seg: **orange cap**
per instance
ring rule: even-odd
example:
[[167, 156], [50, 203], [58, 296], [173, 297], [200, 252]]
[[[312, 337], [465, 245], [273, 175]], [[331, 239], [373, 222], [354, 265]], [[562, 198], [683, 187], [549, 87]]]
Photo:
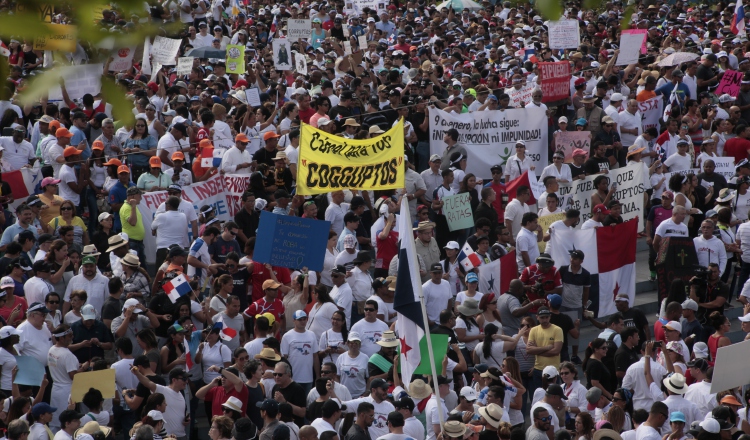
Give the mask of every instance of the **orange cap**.
[[64, 149], [63, 156], [66, 158], [71, 156], [78, 155], [81, 153], [76, 147], [69, 146]]
[[104, 146], [103, 142], [99, 140], [95, 140], [92, 145], [92, 149], [95, 150], [104, 150]]
[[277, 138], [281, 137], [281, 136], [274, 132], [266, 132], [264, 135], [264, 141], [266, 141], [270, 139]]
[[202, 139], [199, 144], [199, 148], [213, 148], [213, 146], [211, 140], [207, 139]]
[[126, 165], [120, 165], [117, 170], [118, 174], [123, 173], [130, 173], [130, 170], [128, 166]]
[[250, 141], [248, 137], [243, 133], [240, 133], [236, 135], [235, 140], [237, 142], [248, 142]]
[[64, 128], [58, 128], [55, 132], [55, 136], [59, 138], [60, 137], [64, 137], [71, 138], [74, 136], [73, 135], [68, 129]]
[[172, 154], [171, 158], [173, 161], [176, 160], [180, 160], [184, 161], [185, 159], [185, 158], [183, 153], [178, 151]]
[[154, 156], [149, 159], [149, 164], [151, 168], [160, 168], [162, 164], [162, 163], [159, 157], [155, 156]]
[[103, 165], [106, 166], [113, 166], [111, 165], [118, 166], [118, 167], [122, 165], [122, 161], [116, 158], [111, 158], [111, 159], [104, 163]]
[[54, 120], [50, 122], [48, 126], [49, 128], [49, 132], [51, 133], [55, 133], [56, 135], [56, 130], [60, 128], [61, 128], [60, 123], [58, 120]]

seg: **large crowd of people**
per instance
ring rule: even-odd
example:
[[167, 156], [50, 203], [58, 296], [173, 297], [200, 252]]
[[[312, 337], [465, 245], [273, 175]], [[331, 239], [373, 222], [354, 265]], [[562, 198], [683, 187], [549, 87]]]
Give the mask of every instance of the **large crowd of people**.
[[[128, 70], [109, 72], [109, 55], [81, 40], [76, 54], [42, 53], [29, 41], [1, 33], [10, 73], [4, 85], [12, 99], [0, 102], [0, 232], [0, 423], [8, 440], [194, 439], [206, 434], [213, 440], [577, 440], [734, 440], [750, 434], [750, 393], [740, 388], [710, 393], [718, 349], [732, 344], [727, 308], [735, 297], [743, 306], [741, 329], [750, 335], [750, 79], [742, 4], [634, 1], [595, 5], [565, 2], [562, 17], [579, 22], [580, 47], [563, 50], [550, 48], [548, 13], [541, 4], [455, 0], [447, 8], [431, 2], [239, 2], [227, 0], [148, 1], [135, 14], [111, 3], [96, 24], [110, 32], [128, 34], [149, 23], [163, 26], [162, 36], [181, 40], [179, 58], [203, 48], [215, 57], [195, 57], [189, 75], [138, 56]], [[644, 166], [643, 238], [648, 243], [651, 278], [656, 279], [655, 259], [670, 237], [692, 238], [700, 269], [690, 281], [673, 280], [654, 324], [632, 302], [632, 292], [612, 292], [618, 313], [600, 317], [588, 309], [591, 275], [581, 264], [592, 256], [575, 249], [561, 268], [544, 249], [551, 236], [538, 225], [541, 215], [563, 214], [550, 228], [606, 228], [624, 221], [608, 171], [625, 166]], [[405, 188], [389, 191], [360, 188], [312, 196], [295, 194], [301, 123], [347, 139], [371, 139], [404, 121]], [[510, 89], [533, 85], [529, 100], [515, 107], [538, 107], [547, 111], [551, 164], [535, 165], [522, 140], [504, 163], [486, 164], [487, 175], [467, 174], [467, 147], [456, 129], [444, 131], [445, 152], [433, 154], [430, 144], [430, 112], [502, 112], [510, 109]], [[435, 377], [415, 375], [405, 384], [399, 368], [400, 335], [395, 333], [399, 241], [414, 240], [427, 320], [433, 334], [449, 335], [449, 346]], [[253, 260], [261, 211], [331, 222], [322, 270], [273, 266]], [[71, 97], [64, 78], [60, 79], [61, 100], [21, 104], [20, 97], [30, 78], [65, 59], [101, 64], [132, 104], [133, 120], [115, 120], [110, 96], [99, 93]], [[235, 218], [184, 199], [183, 188], [218, 175], [247, 175], [247, 187]], [[568, 61], [571, 73], [569, 98], [545, 104], [538, 69], [540, 61]], [[515, 251], [517, 270], [501, 295], [481, 291], [477, 268]], [[589, 214], [560, 203], [559, 186], [596, 174]], [[475, 226], [451, 232], [444, 210], [445, 197], [468, 192]], [[617, 64], [621, 29], [630, 26], [645, 31], [644, 53], [630, 66]], [[291, 42], [292, 53], [281, 60], [272, 54], [273, 40], [285, 37], [288, 19], [311, 18], [311, 37]], [[76, 374], [114, 369], [114, 398], [93, 383], [78, 402], [71, 398]], [[566, 130], [590, 131], [590, 149], [573, 150], [570, 164], [554, 140]], [[644, 127], [639, 103], [660, 97], [671, 109], [656, 126]], [[32, 196], [15, 197], [6, 176], [27, 167], [33, 176]], [[546, 191], [534, 204], [530, 186], [517, 186], [511, 198], [505, 186], [534, 169]], [[227, 73], [226, 46], [244, 45], [245, 74]], [[744, 74], [737, 96], [717, 92], [724, 73], [731, 70]], [[40, 385], [18, 382], [19, 370], [35, 363], [46, 369]], [[153, 219], [144, 223], [143, 195], [167, 192]], [[719, 157], [734, 157], [736, 175], [728, 180], [714, 170]], [[413, 231], [397, 230], [403, 200], [413, 222]], [[479, 264], [467, 271], [459, 258], [468, 243]], [[54, 22], [76, 24], [67, 6], [57, 5]], [[580, 328], [587, 322], [602, 332], [588, 343]], [[176, 299], [172, 289], [185, 279], [190, 291]], [[274, 63], [293, 60], [295, 70], [277, 70]], [[155, 239], [155, 257], [145, 255], [148, 239]], [[248, 103], [251, 88], [257, 88], [260, 105]], [[0, 14], [16, 9], [13, 1], [0, 4]]]

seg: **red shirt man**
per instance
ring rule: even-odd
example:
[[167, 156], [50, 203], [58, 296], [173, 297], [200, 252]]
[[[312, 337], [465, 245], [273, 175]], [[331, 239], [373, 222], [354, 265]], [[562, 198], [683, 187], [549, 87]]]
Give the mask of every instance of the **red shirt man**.
[[735, 163], [738, 164], [744, 159], [748, 159], [750, 155], [750, 140], [746, 139], [750, 136], [750, 127], [746, 127], [743, 131], [737, 133], [738, 136], [727, 141], [724, 148], [724, 156], [733, 156], [735, 159]]
[[[257, 263], [253, 265], [252, 277], [253, 283], [252, 300], [256, 301], [260, 299], [264, 296], [264, 289], [263, 287], [265, 282], [272, 279], [270, 271], [265, 264]], [[291, 285], [291, 274], [289, 269], [281, 267], [271, 266], [273, 272], [276, 276], [276, 280], [283, 285]]]
[[[562, 286], [561, 277], [558, 270], [554, 267], [552, 259], [546, 254], [542, 254], [537, 258], [536, 263], [524, 269], [519, 279], [524, 283], [529, 301], [540, 299], [546, 300], [546, 294], [555, 293], [561, 294], [562, 290]], [[535, 292], [533, 288], [537, 283], [541, 283], [544, 295]], [[530, 313], [536, 313], [536, 310], [532, 309]]]
[[[262, 285], [262, 289], [258, 289], [264, 296], [250, 304], [244, 313], [247, 317], [254, 317], [259, 314], [271, 313], [277, 321], [282, 321], [284, 314], [284, 307], [282, 302], [278, 297], [278, 288], [282, 285], [274, 280], [268, 279]], [[253, 296], [255, 296], [256, 289], [254, 287], [253, 292]]]

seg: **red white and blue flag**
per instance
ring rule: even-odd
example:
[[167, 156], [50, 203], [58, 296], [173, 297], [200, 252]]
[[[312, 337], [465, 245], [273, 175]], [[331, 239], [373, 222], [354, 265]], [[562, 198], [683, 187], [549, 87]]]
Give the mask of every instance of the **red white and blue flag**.
[[570, 262], [570, 251], [575, 250], [583, 251], [585, 257], [582, 266], [591, 274], [591, 282], [589, 298], [592, 302], [589, 310], [594, 311], [598, 317], [607, 316], [617, 312], [614, 300], [618, 294], [628, 294], [631, 306], [634, 300], [636, 275], [635, 266], [636, 245], [638, 229], [638, 218], [613, 226], [606, 226], [585, 230], [561, 228], [555, 229], [551, 232], [551, 256], [558, 268]]
[[466, 272], [472, 269], [480, 266], [482, 261], [478, 254], [474, 251], [468, 242], [464, 244], [457, 258], [459, 262]]
[[407, 199], [403, 198], [399, 219], [400, 243], [397, 279], [393, 307], [398, 314], [395, 328], [400, 340], [400, 365], [403, 385], [408, 391], [412, 375], [421, 362], [420, 341], [425, 335], [425, 328], [420, 297], [422, 296], [422, 287], [414, 238], [412, 234], [412, 223]]
[[185, 354], [186, 365], [186, 369], [189, 371], [193, 366], [192, 355], [191, 357], [190, 349], [188, 341], [189, 337], [185, 337], [183, 341], [183, 350]]
[[191, 292], [192, 290], [188, 281], [182, 273], [176, 277], [168, 282], [164, 284], [163, 289], [171, 301], [174, 303], [182, 296], [187, 294]]
[[516, 252], [513, 250], [500, 258], [489, 263], [479, 267], [479, 282], [478, 289], [486, 294], [492, 293], [497, 296], [501, 295], [509, 290], [509, 285], [511, 280], [517, 278], [518, 270], [516, 259]]
[[742, 0], [737, 0], [735, 8], [734, 15], [731, 22], [731, 31], [736, 35], [740, 35], [745, 33], [745, 16], [743, 4]]
[[230, 341], [237, 336], [237, 331], [229, 327], [224, 323], [223, 316], [219, 315], [217, 322], [214, 324], [213, 329], [220, 329], [219, 335], [222, 340], [226, 341]]

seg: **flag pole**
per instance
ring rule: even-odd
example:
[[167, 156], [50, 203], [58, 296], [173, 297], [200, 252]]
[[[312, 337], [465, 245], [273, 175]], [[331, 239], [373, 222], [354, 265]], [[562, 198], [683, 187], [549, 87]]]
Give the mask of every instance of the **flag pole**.
[[[437, 409], [439, 417], [441, 430], [445, 422], [442, 411], [442, 405], [438, 385], [438, 380], [434, 357], [434, 353], [430, 335], [429, 322], [426, 310], [425, 301], [423, 290], [421, 285], [417, 284], [419, 292], [420, 307], [423, 319], [425, 336], [427, 343], [429, 361], [432, 372], [433, 385], [433, 389], [436, 399]], [[404, 215], [410, 216], [410, 213], [407, 197], [403, 197], [402, 199], [400, 212]], [[414, 261], [414, 266], [418, 268], [418, 262]], [[409, 216], [409, 222], [411, 220]], [[415, 267], [410, 268], [414, 269]]]

